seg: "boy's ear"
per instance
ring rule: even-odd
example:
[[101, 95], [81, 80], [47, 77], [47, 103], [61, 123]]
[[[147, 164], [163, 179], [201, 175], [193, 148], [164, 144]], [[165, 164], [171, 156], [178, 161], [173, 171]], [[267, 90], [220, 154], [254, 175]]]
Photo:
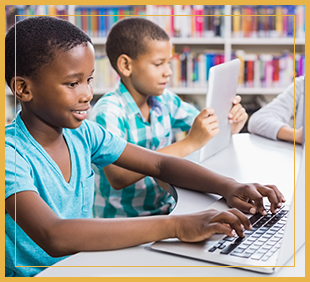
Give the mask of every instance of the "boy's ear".
[[[32, 93], [31, 93], [28, 80], [20, 76], [17, 76], [12, 78], [10, 85], [11, 91], [12, 89], [13, 94], [16, 94], [16, 98], [21, 101], [24, 102], [28, 102], [32, 100]], [[16, 93], [15, 90], [15, 86], [16, 88]], [[15, 82], [16, 80], [16, 84]]]
[[131, 63], [132, 61], [132, 59], [128, 56], [124, 54], [123, 54], [119, 56], [117, 60], [117, 66], [119, 73], [126, 77], [129, 77], [131, 73], [132, 69]]

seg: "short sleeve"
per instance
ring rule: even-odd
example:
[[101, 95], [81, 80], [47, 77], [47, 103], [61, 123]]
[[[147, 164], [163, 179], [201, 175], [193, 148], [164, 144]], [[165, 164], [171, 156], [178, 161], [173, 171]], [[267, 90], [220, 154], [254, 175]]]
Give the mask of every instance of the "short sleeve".
[[90, 143], [91, 151], [91, 162], [96, 165], [99, 169], [110, 164], [114, 162], [119, 158], [126, 146], [127, 142], [123, 139], [113, 134], [104, 128], [100, 125], [94, 122], [87, 122], [88, 132], [88, 138]]
[[[33, 191], [38, 192], [34, 184], [33, 175], [32, 169], [26, 159], [16, 150], [16, 164], [15, 161], [15, 148], [6, 144], [5, 149], [5, 199], [15, 193], [15, 184], [16, 186], [16, 193], [29, 190]], [[15, 166], [16, 168], [16, 180], [15, 177]]]

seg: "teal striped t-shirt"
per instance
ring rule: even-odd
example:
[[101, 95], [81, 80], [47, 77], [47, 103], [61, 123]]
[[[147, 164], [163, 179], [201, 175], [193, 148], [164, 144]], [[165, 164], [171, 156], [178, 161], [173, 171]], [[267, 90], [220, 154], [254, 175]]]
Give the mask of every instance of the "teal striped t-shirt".
[[[99, 99], [92, 110], [90, 119], [97, 122], [107, 130], [131, 143], [153, 150], [157, 150], [162, 148], [171, 144], [173, 140], [173, 131], [188, 131], [199, 112], [195, 107], [181, 100], [177, 95], [166, 89], [162, 95], [156, 97], [150, 96], [148, 102], [150, 106], [150, 122], [146, 121], [142, 115], [140, 110], [132, 97], [120, 80], [114, 91], [107, 93]], [[95, 172], [95, 197], [93, 211], [94, 217], [101, 217], [109, 218], [120, 217], [132, 217], [149, 215], [168, 214], [175, 204], [174, 198], [158, 185], [152, 177], [146, 177], [135, 183], [121, 190], [116, 190], [111, 187], [102, 169], [100, 170], [94, 168]]]

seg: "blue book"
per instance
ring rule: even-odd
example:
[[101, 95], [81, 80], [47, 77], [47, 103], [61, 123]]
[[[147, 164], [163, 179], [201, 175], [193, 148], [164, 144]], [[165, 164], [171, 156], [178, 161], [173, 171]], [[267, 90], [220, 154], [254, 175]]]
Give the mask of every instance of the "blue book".
[[92, 33], [93, 28], [92, 23], [92, 15], [91, 17], [92, 12], [92, 8], [88, 8], [87, 11], [87, 32], [90, 37], [94, 36], [93, 35], [93, 31]]
[[113, 8], [107, 8], [107, 27], [106, 25], [107, 30], [110, 30], [114, 22], [114, 13]]
[[81, 13], [82, 15], [81, 10], [81, 8], [77, 7], [75, 11], [75, 22], [76, 26], [80, 28], [81, 30], [82, 28], [82, 20]]
[[106, 37], [107, 35], [106, 27], [106, 23], [107, 17], [105, 16], [106, 14], [106, 9], [102, 7], [100, 7], [99, 10], [99, 28], [98, 26], [99, 30], [99, 37]]
[[207, 82], [209, 79], [209, 71], [211, 67], [215, 65], [215, 54], [213, 53], [208, 53], [210, 54], [206, 54], [206, 66]]
[[288, 8], [288, 12], [287, 27], [287, 37], [294, 37], [294, 17], [291, 15], [295, 15], [295, 6], [293, 5], [288, 5], [287, 8]]

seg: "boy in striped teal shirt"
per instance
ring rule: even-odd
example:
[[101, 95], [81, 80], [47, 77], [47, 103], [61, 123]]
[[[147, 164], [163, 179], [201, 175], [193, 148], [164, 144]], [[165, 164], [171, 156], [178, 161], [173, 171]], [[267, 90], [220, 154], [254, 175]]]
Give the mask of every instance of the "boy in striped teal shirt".
[[[169, 65], [172, 54], [172, 47], [166, 32], [152, 22], [142, 18], [127, 18], [115, 24], [109, 33], [106, 45], [106, 50], [111, 64], [121, 78], [115, 89], [101, 97], [95, 105], [90, 118], [97, 122], [114, 134], [134, 144], [163, 153], [180, 157], [184, 157], [199, 149], [219, 132], [217, 118], [213, 109], [207, 108], [200, 112], [193, 106], [181, 100], [177, 95], [165, 88], [172, 73]], [[131, 217], [160, 214], [168, 214], [175, 205], [174, 199], [150, 177], [127, 171], [112, 164], [101, 170], [94, 168], [96, 172], [96, 187], [94, 207], [93, 212], [95, 217]], [[232, 133], [238, 133], [244, 125], [247, 118], [244, 108], [240, 104], [240, 97], [236, 96], [235, 103], [228, 117], [232, 124]], [[186, 131], [190, 130], [188, 135], [182, 140], [172, 144], [173, 131]], [[122, 183], [120, 187], [111, 187], [106, 175], [112, 175]]]

